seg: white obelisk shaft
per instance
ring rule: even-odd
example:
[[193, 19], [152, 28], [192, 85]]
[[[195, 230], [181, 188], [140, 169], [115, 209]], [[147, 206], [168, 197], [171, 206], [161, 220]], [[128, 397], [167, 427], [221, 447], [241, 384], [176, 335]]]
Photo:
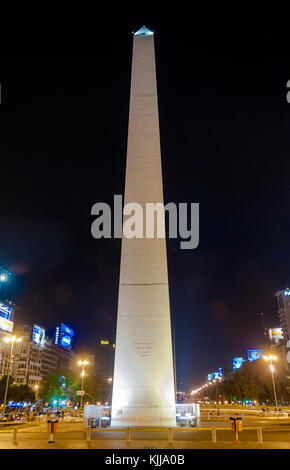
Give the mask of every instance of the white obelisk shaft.
[[[165, 238], [157, 238], [155, 231], [155, 239], [137, 238], [130, 239], [123, 237], [122, 244], [118, 310], [112, 409], [112, 426], [136, 426], [140, 425], [161, 426], [174, 426], [176, 422], [173, 363], [167, 265], [166, 242]], [[125, 196], [125, 203], [138, 202], [145, 208], [146, 202], [163, 202], [162, 170], [161, 161], [157, 93], [155, 64], [154, 35], [144, 28], [134, 34], [127, 157]]]

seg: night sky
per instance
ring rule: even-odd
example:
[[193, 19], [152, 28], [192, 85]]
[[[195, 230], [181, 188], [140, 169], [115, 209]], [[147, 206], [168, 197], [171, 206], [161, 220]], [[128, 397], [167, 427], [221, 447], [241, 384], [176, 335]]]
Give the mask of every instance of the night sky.
[[0, 116], [1, 193], [0, 204], [0, 262], [14, 273], [13, 280], [5, 286], [4, 297], [12, 299], [21, 307], [15, 321], [28, 323], [39, 322], [51, 332], [60, 320], [75, 330], [75, 350], [93, 352], [97, 339], [110, 333], [116, 324], [121, 240], [94, 240], [91, 235], [91, 206], [98, 201], [113, 203], [113, 194], [123, 194], [124, 190], [132, 44], [132, 32], [144, 24], [155, 31], [155, 42], [164, 191], [165, 202], [200, 202], [200, 244], [196, 250], [179, 250], [180, 240], [168, 240], [168, 262], [172, 319], [175, 330], [178, 381], [184, 390], [201, 383], [209, 372], [220, 366], [231, 367], [232, 356], [244, 354], [247, 348], [263, 347], [265, 341], [259, 312], [264, 312], [266, 328], [278, 326], [275, 291], [290, 285], [290, 106], [286, 99], [286, 84], [290, 77], [289, 38], [286, 12], [269, 10], [263, 3], [253, 3], [250, 11], [234, 11], [219, 5], [196, 9], [194, 13], [176, 11], [156, 12], [153, 6], [141, 14], [125, 9], [95, 16], [90, 11], [72, 11], [65, 19], [50, 23], [40, 16], [34, 31], [25, 23], [26, 34], [21, 33], [15, 24], [1, 47], [0, 66], [1, 95]]

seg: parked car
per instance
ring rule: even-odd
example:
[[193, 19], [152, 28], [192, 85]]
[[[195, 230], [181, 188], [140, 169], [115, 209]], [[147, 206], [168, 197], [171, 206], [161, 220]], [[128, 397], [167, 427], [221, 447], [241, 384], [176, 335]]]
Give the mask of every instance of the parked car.
[[7, 414], [3, 414], [1, 415], [0, 416], [0, 422], [7, 422], [9, 421], [8, 416]]

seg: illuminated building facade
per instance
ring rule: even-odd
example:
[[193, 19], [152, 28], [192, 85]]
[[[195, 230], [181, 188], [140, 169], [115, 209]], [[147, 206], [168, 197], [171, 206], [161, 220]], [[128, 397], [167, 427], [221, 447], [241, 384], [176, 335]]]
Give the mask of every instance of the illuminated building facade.
[[282, 328], [284, 339], [287, 342], [290, 338], [290, 289], [287, 288], [287, 289], [279, 291], [276, 294], [278, 305], [278, 312], [280, 327]]

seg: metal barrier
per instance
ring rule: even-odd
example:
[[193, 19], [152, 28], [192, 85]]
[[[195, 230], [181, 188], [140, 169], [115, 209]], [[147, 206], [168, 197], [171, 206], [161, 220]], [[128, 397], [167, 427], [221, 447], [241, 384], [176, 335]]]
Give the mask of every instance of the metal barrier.
[[[148, 427], [142, 428], [137, 427], [129, 428], [97, 428], [91, 429], [90, 426], [87, 430], [87, 441], [91, 441], [91, 432], [121, 432], [126, 433], [126, 440], [129, 444], [132, 440], [132, 432], [167, 432], [168, 438], [168, 442], [174, 442], [173, 435], [174, 432], [191, 431], [211, 431], [211, 441], [216, 444], [217, 440], [217, 430], [220, 429], [215, 427], [207, 428], [181, 428], [177, 427], [175, 428], [171, 427], [167, 428], [155, 428], [157, 427], [152, 428]], [[256, 429], [257, 433], [258, 443], [263, 443], [262, 427], [251, 427], [249, 428], [244, 428], [244, 430], [251, 430]], [[231, 428], [227, 429], [221, 428], [220, 430], [226, 430], [231, 431]]]
[[[162, 427], [148, 427], [108, 428], [93, 428], [93, 430], [90, 426], [86, 428], [85, 437], [88, 443], [91, 441], [91, 433], [102, 432], [100, 433], [109, 432], [115, 432], [127, 433], [125, 438], [128, 443], [132, 442], [132, 432], [167, 432], [167, 439], [171, 444], [174, 440], [174, 433], [186, 431], [194, 432], [195, 431], [206, 431], [211, 433], [211, 442], [216, 444], [217, 440], [217, 430], [226, 431], [231, 431], [230, 428], [218, 428], [214, 427], [196, 428]], [[263, 438], [262, 427], [250, 427], [248, 428], [244, 428], [244, 430], [257, 430], [257, 440], [259, 444], [263, 444]], [[12, 434], [13, 443], [17, 446], [19, 437], [18, 429], [14, 428], [11, 434]], [[20, 432], [25, 432], [25, 428], [24, 430]]]

